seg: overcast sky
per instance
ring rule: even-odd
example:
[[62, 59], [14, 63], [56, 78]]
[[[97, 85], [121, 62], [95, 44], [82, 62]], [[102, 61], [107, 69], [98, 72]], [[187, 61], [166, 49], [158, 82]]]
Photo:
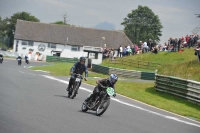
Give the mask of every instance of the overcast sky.
[[120, 24], [126, 16], [133, 10], [137, 9], [138, 5], [147, 6], [152, 9], [155, 14], [159, 16], [161, 22], [164, 28], [162, 30], [161, 44], [163, 45], [165, 41], [167, 41], [169, 37], [173, 37], [172, 38], [184, 36], [188, 34], [192, 34], [191, 30], [200, 25], [200, 18], [197, 18], [195, 14], [200, 14], [200, 0], [0, 0], [0, 15], [3, 19], [7, 17], [11, 17], [15, 13], [24, 11], [29, 13], [39, 19], [43, 23], [50, 23], [58, 21], [63, 21], [63, 16], [66, 12], [68, 17], [67, 18], [69, 24], [90, 28], [99, 27], [103, 26], [111, 29], [118, 30], [123, 30], [124, 26]]

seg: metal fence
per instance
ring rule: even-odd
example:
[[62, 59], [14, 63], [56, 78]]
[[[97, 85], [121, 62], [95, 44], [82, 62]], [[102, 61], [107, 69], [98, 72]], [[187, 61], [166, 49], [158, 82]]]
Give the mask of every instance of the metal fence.
[[120, 58], [116, 58], [111, 60], [110, 58], [109, 62], [115, 64], [119, 64], [125, 66], [130, 66], [138, 68], [148, 69], [153, 70], [157, 69], [157, 67], [161, 64], [153, 62], [148, 62], [137, 60], [128, 59]]
[[78, 61], [78, 58], [67, 58], [55, 56], [47, 56], [46, 58], [46, 62], [65, 62], [74, 63]]
[[155, 89], [158, 91], [159, 91], [171, 94], [176, 96], [181, 97], [190, 101], [200, 104], [200, 82], [193, 81], [191, 80], [187, 80], [175, 77], [166, 76], [160, 75], [156, 75]]
[[134, 78], [148, 80], [155, 80], [155, 73], [146, 72], [142, 72], [133, 70], [128, 70], [115, 68], [103, 66], [94, 64], [92, 64], [92, 71], [105, 74], [109, 74], [114, 73], [118, 75], [119, 76], [129, 78]]

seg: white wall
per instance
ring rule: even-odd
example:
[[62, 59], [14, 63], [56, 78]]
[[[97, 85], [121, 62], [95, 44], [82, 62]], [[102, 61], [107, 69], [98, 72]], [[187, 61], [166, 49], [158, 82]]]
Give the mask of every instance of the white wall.
[[102, 53], [98, 53], [98, 59], [92, 59], [92, 64], [101, 64], [102, 62]]
[[[17, 53], [23, 56], [29, 53], [29, 48], [34, 49], [33, 53], [32, 51], [31, 59], [34, 60], [35, 58], [36, 52], [39, 52], [42, 54], [43, 58], [43, 60], [46, 60], [46, 56], [48, 55], [51, 56], [53, 55], [52, 50], [57, 51], [61, 51], [60, 57], [73, 58], [81, 58], [79, 57], [84, 56], [86, 57], [87, 55], [88, 54], [83, 52], [83, 47], [80, 47], [80, 51], [73, 51], [71, 50], [71, 46], [69, 45], [56, 44], [56, 48], [48, 48], [48, 43], [38, 42], [34, 42], [34, 46], [22, 45], [22, 41], [24, 40], [18, 40], [18, 49]], [[40, 44], [44, 44], [46, 48], [45, 49], [44, 51], [39, 51], [38, 48], [38, 47]], [[17, 40], [15, 39], [14, 41], [13, 52], [15, 52]], [[24, 46], [27, 49], [23, 49]]]

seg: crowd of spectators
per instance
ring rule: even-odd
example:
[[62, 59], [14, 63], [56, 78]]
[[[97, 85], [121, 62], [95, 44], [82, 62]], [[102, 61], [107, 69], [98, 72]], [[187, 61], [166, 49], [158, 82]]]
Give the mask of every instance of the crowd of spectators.
[[116, 57], [120, 57], [127, 56], [144, 53], [150, 52], [154, 54], [156, 54], [160, 51], [175, 52], [182, 52], [184, 48], [189, 48], [197, 46], [198, 44], [197, 40], [199, 40], [200, 38], [200, 36], [198, 35], [186, 35], [185, 37], [183, 36], [179, 38], [174, 38], [170, 37], [167, 42], [164, 43], [164, 45], [159, 44], [151, 39], [150, 38], [147, 42], [145, 41], [140, 41], [140, 43], [138, 44], [128, 45], [123, 48], [121, 45], [116, 49], [112, 49], [106, 48], [103, 49], [103, 59], [108, 58], [112, 59]]

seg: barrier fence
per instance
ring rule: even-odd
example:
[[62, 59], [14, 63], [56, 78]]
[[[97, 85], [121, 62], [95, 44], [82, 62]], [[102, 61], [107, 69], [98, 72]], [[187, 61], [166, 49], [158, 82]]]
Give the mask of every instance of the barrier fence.
[[111, 60], [110, 58], [109, 62], [113, 64], [119, 64], [125, 66], [132, 66], [138, 68], [148, 69], [153, 70], [157, 69], [157, 67], [161, 64], [153, 62], [148, 62], [137, 60], [128, 59], [120, 58], [116, 58]]
[[147, 72], [143, 72], [132, 70], [128, 70], [116, 68], [109, 67], [93, 64], [92, 65], [92, 71], [105, 74], [109, 74], [114, 73], [118, 75], [119, 76], [129, 78], [134, 78], [148, 80], [155, 80], [155, 73]]
[[46, 58], [46, 62], [65, 62], [74, 63], [78, 61], [78, 58], [67, 58], [55, 56], [47, 56]]
[[191, 80], [187, 80], [175, 77], [166, 76], [160, 75], [156, 75], [155, 88], [158, 92], [159, 91], [171, 94], [176, 96], [181, 97], [190, 101], [200, 104], [200, 82], [193, 81]]

